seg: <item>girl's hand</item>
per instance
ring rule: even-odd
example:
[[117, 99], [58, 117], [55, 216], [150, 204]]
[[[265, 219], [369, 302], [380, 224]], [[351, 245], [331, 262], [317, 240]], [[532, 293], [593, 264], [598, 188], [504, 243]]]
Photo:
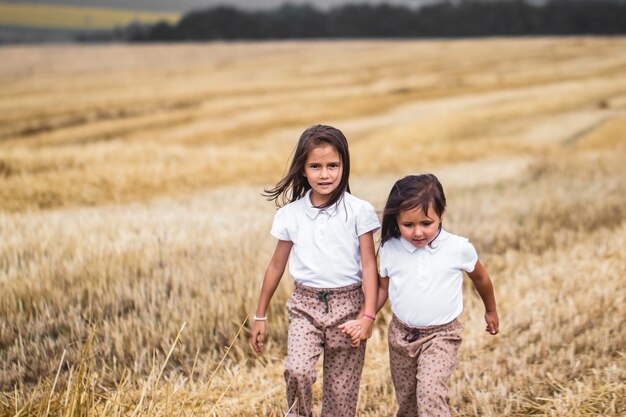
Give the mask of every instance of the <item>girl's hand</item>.
[[485, 320], [487, 325], [486, 327], [486, 331], [492, 335], [495, 335], [499, 333], [499, 320], [498, 315], [496, 311], [492, 311], [494, 312], [486, 312], [485, 315]]
[[354, 319], [355, 320], [350, 320], [338, 326], [338, 328], [342, 330], [342, 332], [351, 338], [351, 343], [352, 347], [358, 347], [362, 339], [361, 326], [360, 320]]
[[251, 329], [250, 344], [253, 349], [256, 353], [261, 353], [263, 349], [266, 333], [266, 321], [256, 320], [253, 325]]
[[363, 316], [358, 320], [361, 324], [361, 340], [365, 340], [371, 337], [373, 329], [374, 321], [364, 316]]

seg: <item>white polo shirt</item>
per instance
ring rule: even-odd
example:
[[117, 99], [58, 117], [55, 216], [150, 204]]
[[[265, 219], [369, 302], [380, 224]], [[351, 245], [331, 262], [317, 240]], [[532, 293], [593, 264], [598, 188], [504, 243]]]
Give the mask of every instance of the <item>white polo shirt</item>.
[[478, 259], [477, 253], [473, 245], [465, 238], [450, 233], [442, 229], [439, 236], [432, 242], [432, 246], [419, 249], [401, 237], [388, 240], [379, 250], [380, 276], [389, 278], [389, 296], [393, 312], [404, 323], [414, 326], [429, 326], [446, 324], [458, 317], [463, 309], [463, 294], [462, 289], [463, 271], [472, 272]]
[[359, 241], [359, 236], [379, 228], [380, 224], [373, 206], [367, 202], [347, 193], [334, 205], [325, 209], [315, 208], [310, 202], [310, 190], [305, 196], [279, 209], [274, 218], [271, 234], [278, 239], [293, 242], [289, 263], [289, 272], [297, 283], [316, 288], [337, 288], [359, 283], [362, 278], [362, 272]]

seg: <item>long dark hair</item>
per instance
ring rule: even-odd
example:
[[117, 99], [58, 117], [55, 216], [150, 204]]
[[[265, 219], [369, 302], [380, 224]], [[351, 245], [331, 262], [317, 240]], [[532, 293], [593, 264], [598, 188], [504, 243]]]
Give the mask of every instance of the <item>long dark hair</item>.
[[306, 129], [302, 134], [296, 146], [290, 167], [285, 177], [280, 180], [274, 188], [264, 190], [263, 195], [270, 200], [274, 200], [279, 208], [304, 196], [311, 187], [306, 178], [303, 174], [308, 153], [315, 148], [326, 144], [332, 146], [339, 155], [341, 160], [342, 176], [339, 185], [331, 195], [329, 200], [319, 208], [330, 207], [339, 201], [345, 192], [350, 192], [349, 182], [350, 162], [349, 152], [347, 139], [341, 131], [333, 127], [324, 125], [315, 125]]
[[397, 222], [397, 216], [400, 212], [420, 207], [426, 216], [431, 205], [438, 216], [441, 217], [446, 207], [446, 201], [444, 192], [441, 184], [434, 174], [422, 174], [420, 175], [409, 175], [397, 181], [393, 186], [389, 194], [384, 210], [381, 231], [380, 246], [383, 246], [386, 241], [394, 237], [400, 237], [400, 231]]

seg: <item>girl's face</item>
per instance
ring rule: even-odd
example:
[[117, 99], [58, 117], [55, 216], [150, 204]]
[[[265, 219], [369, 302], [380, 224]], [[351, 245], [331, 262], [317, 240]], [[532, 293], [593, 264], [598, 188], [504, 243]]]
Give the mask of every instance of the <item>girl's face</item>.
[[396, 217], [399, 230], [402, 237], [403, 238], [418, 248], [424, 248], [433, 241], [438, 234], [441, 223], [441, 219], [434, 210], [431, 203], [426, 214], [420, 206], [416, 207], [412, 209], [400, 212]]
[[342, 177], [342, 162], [340, 156], [333, 146], [325, 144], [312, 149], [308, 154], [304, 168], [304, 175], [312, 189], [311, 197], [311, 201], [314, 206], [319, 206], [324, 204], [330, 199], [331, 195], [337, 188], [340, 184]]

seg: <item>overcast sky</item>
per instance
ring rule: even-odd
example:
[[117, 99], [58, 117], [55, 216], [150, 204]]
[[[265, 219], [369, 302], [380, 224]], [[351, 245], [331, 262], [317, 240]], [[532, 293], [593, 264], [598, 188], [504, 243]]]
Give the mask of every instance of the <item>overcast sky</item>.
[[[285, 0], [0, 0], [1, 2], [16, 3], [40, 3], [106, 7], [158, 11], [165, 11], [184, 12], [195, 9], [199, 9], [211, 7], [218, 5], [228, 5], [240, 8], [254, 9], [272, 8], [288, 2]], [[325, 9], [334, 6], [351, 3], [363, 3], [378, 4], [383, 3], [401, 5], [405, 5], [417, 7], [426, 4], [430, 4], [438, 2], [443, 0], [289, 0], [289, 3], [296, 4], [311, 4], [321, 9]]]

